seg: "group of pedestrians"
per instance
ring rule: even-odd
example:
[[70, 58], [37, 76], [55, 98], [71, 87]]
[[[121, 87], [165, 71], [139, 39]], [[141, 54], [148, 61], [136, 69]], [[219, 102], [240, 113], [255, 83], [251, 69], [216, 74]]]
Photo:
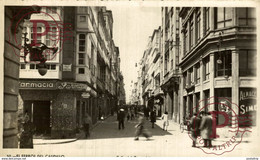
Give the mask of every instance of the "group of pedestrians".
[[193, 141], [192, 146], [192, 147], [196, 147], [196, 140], [199, 135], [200, 135], [204, 142], [204, 147], [212, 147], [212, 129], [213, 121], [212, 117], [211, 117], [209, 112], [207, 112], [202, 111], [199, 115], [196, 113], [195, 112], [191, 118], [190, 122], [191, 136]]

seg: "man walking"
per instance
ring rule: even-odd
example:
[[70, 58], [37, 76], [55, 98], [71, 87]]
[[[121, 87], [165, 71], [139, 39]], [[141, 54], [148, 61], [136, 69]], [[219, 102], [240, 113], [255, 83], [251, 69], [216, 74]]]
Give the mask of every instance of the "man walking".
[[204, 112], [200, 112], [202, 113], [202, 118], [201, 123], [199, 128], [201, 132], [201, 136], [204, 141], [204, 147], [212, 147], [211, 138], [213, 137], [209, 137], [212, 135], [212, 127], [213, 121], [210, 115], [211, 114], [207, 112], [207, 113], [203, 111]]
[[200, 135], [200, 131], [199, 129], [201, 121], [201, 119], [199, 115], [196, 114], [198, 113], [194, 113], [192, 118], [191, 119], [190, 127], [191, 129], [191, 136], [193, 140], [193, 142], [192, 147], [196, 147], [196, 140], [199, 135]]
[[118, 122], [119, 120], [118, 126], [119, 131], [121, 128], [124, 129], [124, 120], [125, 116], [124, 109], [120, 109], [118, 115]]
[[133, 140], [137, 140], [135, 141], [139, 140], [139, 136], [142, 135], [147, 138], [148, 141], [149, 139], [151, 136], [151, 135], [148, 131], [148, 130], [144, 128], [145, 121], [144, 116], [144, 114], [140, 112], [138, 115], [139, 116], [138, 119], [138, 124], [135, 126], [136, 130], [135, 135], [135, 139]]

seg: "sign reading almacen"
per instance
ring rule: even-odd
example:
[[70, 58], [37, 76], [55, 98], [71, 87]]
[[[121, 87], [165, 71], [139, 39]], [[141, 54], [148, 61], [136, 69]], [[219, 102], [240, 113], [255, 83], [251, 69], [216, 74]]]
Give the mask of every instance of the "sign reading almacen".
[[41, 81], [41, 82], [34, 81], [32, 82], [20, 82], [19, 85], [20, 89], [56, 89], [56, 83], [54, 82], [50, 82], [46, 81], [46, 82]]

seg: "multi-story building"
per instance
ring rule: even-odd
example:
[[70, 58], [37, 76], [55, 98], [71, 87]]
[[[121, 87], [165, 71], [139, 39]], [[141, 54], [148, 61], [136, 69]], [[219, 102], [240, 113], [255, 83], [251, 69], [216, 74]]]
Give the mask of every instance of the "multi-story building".
[[[35, 124], [37, 133], [51, 135], [51, 137], [73, 137], [80, 126], [82, 127], [83, 119], [87, 114], [92, 117], [93, 124], [102, 117], [108, 116], [112, 111], [112, 107], [117, 105], [118, 96], [117, 91], [119, 79], [119, 49], [114, 45], [112, 32], [113, 28], [113, 20], [111, 11], [107, 11], [105, 7], [42, 7], [42, 13], [33, 15], [29, 21], [24, 26], [28, 35], [33, 35], [32, 20], [42, 20], [52, 24], [62, 24], [65, 26], [50, 26], [50, 35], [43, 35], [36, 40], [49, 46], [54, 46], [59, 48], [58, 52], [53, 57], [47, 58], [46, 64], [49, 71], [43, 76], [39, 75], [37, 69], [35, 62], [24, 63], [24, 59], [21, 59], [20, 78], [20, 92], [23, 103], [24, 109], [28, 111], [31, 116], [31, 121]], [[43, 33], [47, 28], [42, 23], [37, 27], [37, 32]], [[52, 38], [57, 36], [61, 41]], [[44, 56], [52, 56], [50, 53]], [[33, 37], [29, 36], [30, 42]], [[44, 13], [48, 13], [49, 17]]]
[[162, 93], [160, 87], [161, 64], [161, 54], [160, 50], [161, 34], [161, 29], [159, 26], [159, 28], [155, 30], [150, 38], [148, 43], [147, 48], [144, 53], [143, 57], [141, 61], [142, 69], [142, 90], [143, 104], [151, 110], [155, 107], [157, 110], [159, 115], [161, 115], [161, 98], [160, 98]]
[[[180, 13], [182, 30], [181, 34], [182, 38], [182, 49], [181, 60], [179, 66], [181, 67], [183, 76], [182, 76], [180, 88], [181, 92], [181, 103], [183, 116], [190, 117], [192, 113], [203, 110], [208, 111], [217, 111], [226, 112], [229, 116], [234, 115], [242, 116], [245, 115], [252, 118], [251, 126], [255, 126], [256, 122], [256, 34], [256, 17], [255, 8], [238, 8], [220, 7], [216, 8], [210, 7], [185, 7], [180, 9]], [[217, 123], [222, 125], [226, 119], [221, 116], [217, 116]]]
[[164, 93], [164, 106], [163, 111], [167, 111], [169, 115], [169, 118], [174, 120], [174, 122], [179, 122], [181, 118], [180, 113], [180, 103], [179, 98], [180, 94], [179, 90], [180, 84], [180, 78], [181, 74], [179, 66], [180, 44], [180, 19], [179, 15], [180, 7], [162, 7], [162, 24], [161, 31], [162, 37], [161, 48], [163, 64], [161, 87]]

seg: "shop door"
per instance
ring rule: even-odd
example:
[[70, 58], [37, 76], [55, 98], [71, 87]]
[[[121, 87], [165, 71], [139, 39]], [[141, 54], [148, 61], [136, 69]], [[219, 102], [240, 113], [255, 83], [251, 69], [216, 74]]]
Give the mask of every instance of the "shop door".
[[36, 130], [36, 134], [41, 134], [45, 135], [50, 134], [50, 101], [34, 101], [33, 104], [33, 122]]

